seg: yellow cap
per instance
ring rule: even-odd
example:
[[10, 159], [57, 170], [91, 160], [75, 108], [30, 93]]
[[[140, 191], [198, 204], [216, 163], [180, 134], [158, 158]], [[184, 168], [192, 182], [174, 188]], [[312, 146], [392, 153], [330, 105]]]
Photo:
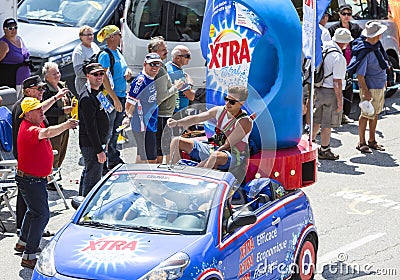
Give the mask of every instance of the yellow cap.
[[105, 40], [110, 36], [116, 33], [119, 33], [120, 31], [120, 30], [117, 26], [113, 25], [108, 25], [104, 27], [103, 27], [97, 35], [97, 40], [101, 43]]
[[34, 110], [41, 108], [43, 105], [38, 99], [31, 97], [25, 97], [22, 101], [21, 103], [22, 113], [19, 117], [19, 118], [23, 118], [26, 113], [31, 111]]

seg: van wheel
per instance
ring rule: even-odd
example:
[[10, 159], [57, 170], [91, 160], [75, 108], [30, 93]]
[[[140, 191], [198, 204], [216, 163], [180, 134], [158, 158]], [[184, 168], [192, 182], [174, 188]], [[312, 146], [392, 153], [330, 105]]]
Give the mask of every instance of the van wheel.
[[[393, 85], [399, 83], [400, 83], [400, 74], [396, 73], [393, 70], [389, 69], [391, 70], [387, 70], [387, 77], [388, 83], [389, 85]], [[389, 60], [391, 64], [394, 69], [399, 69], [399, 64], [395, 58], [391, 56], [389, 56]], [[391, 89], [387, 91], [385, 95], [385, 98], [388, 98], [394, 95], [397, 91], [397, 89]]]
[[314, 276], [316, 268], [316, 264], [317, 250], [316, 243], [314, 239], [311, 235], [308, 235], [302, 245], [300, 252], [296, 261], [296, 268], [295, 266], [291, 280], [309, 280], [314, 279]]

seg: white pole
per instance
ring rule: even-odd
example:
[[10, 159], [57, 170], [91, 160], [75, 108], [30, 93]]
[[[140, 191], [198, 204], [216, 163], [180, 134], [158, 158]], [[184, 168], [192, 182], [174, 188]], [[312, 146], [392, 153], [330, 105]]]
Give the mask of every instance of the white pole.
[[309, 107], [308, 109], [310, 113], [310, 126], [309, 143], [310, 147], [312, 144], [313, 122], [313, 110], [314, 104], [313, 106], [314, 86], [314, 82], [315, 62], [315, 53], [316, 23], [316, 9], [317, 11], [316, 2], [318, 0], [312, 0], [313, 2], [313, 22], [312, 43], [312, 48], [311, 65], [310, 90], [309, 103]]

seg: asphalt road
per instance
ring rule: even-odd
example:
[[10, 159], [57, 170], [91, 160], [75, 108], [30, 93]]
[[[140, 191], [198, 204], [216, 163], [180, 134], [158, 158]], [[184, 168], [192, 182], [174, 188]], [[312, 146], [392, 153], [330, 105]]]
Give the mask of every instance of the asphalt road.
[[[316, 279], [398, 279], [400, 274], [400, 266], [397, 262], [400, 258], [400, 238], [398, 232], [400, 221], [399, 215], [400, 211], [400, 170], [399, 166], [400, 150], [400, 92], [386, 101], [387, 114], [382, 114], [378, 124], [378, 141], [385, 145], [386, 151], [365, 155], [355, 149], [358, 137], [357, 123], [346, 125], [334, 131], [332, 135], [332, 148], [341, 155], [339, 161], [321, 161], [318, 171], [318, 180], [316, 184], [305, 189], [312, 205], [319, 234], [318, 262]], [[9, 231], [0, 235], [0, 280], [30, 279], [32, 271], [20, 266], [20, 255], [15, 254], [13, 247], [17, 240], [14, 223], [8, 214], [5, 207], [1, 207], [0, 216]], [[63, 166], [61, 183], [69, 203], [71, 197], [77, 195], [79, 179], [82, 167], [78, 165], [79, 153], [77, 142], [77, 133], [72, 131], [66, 159]], [[56, 192], [50, 192], [50, 200], [52, 216], [48, 228], [52, 231], [56, 231], [69, 220], [74, 210], [66, 209]], [[131, 141], [123, 145], [122, 156], [126, 162], [134, 162], [136, 151]], [[354, 106], [352, 116], [356, 117], [358, 109]], [[44, 238], [42, 246], [50, 239]], [[15, 206], [15, 199], [11, 202]]]

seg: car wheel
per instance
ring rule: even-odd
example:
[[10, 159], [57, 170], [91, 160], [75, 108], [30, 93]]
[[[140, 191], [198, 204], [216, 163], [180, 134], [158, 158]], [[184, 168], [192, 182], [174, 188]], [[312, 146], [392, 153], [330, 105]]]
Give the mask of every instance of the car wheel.
[[[396, 73], [394, 73], [394, 71], [390, 69], [387, 70], [388, 83], [390, 83], [390, 85], [393, 85], [397, 83], [400, 83], [400, 75]], [[399, 64], [396, 59], [391, 56], [389, 56], [389, 60], [391, 64], [394, 69], [399, 69]], [[394, 95], [397, 91], [397, 89], [390, 89], [389, 91], [388, 89], [385, 95], [385, 98], [389, 98]]]
[[317, 249], [315, 240], [312, 236], [308, 235], [301, 247], [300, 252], [296, 261], [296, 265], [294, 273], [291, 278], [291, 280], [307, 280], [314, 279], [314, 274], [316, 269], [316, 265]]

